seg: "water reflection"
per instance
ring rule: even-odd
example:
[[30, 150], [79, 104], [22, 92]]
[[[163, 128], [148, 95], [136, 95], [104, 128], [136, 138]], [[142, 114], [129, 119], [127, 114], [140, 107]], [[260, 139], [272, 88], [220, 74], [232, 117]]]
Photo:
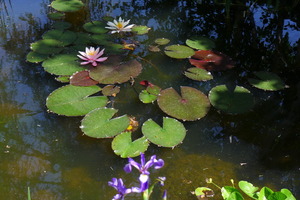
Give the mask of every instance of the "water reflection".
[[[151, 0], [103, 1], [90, 0], [86, 2], [92, 10], [83, 10], [79, 13], [67, 16], [67, 20], [81, 25], [86, 20], [98, 20], [103, 16], [120, 16], [134, 23], [146, 25], [152, 28], [148, 36], [142, 38], [142, 44], [138, 54], [146, 60], [143, 64], [145, 70], [139, 79], [148, 79], [165, 88], [177, 85], [189, 85], [197, 88], [206, 93], [214, 86], [228, 82], [246, 86], [246, 79], [253, 71], [266, 70], [277, 73], [290, 87], [280, 92], [267, 92], [251, 89], [256, 97], [256, 106], [252, 112], [236, 116], [232, 116], [221, 113], [212, 108], [208, 116], [200, 121], [186, 123], [188, 134], [183, 144], [174, 150], [162, 149], [151, 146], [148, 154], [157, 154], [166, 161], [167, 165], [160, 173], [168, 177], [166, 185], [174, 199], [189, 199], [193, 198], [189, 192], [198, 186], [203, 185], [206, 177], [214, 177], [219, 184], [229, 184], [230, 178], [246, 179], [260, 186], [266, 184], [276, 188], [287, 187], [299, 196], [299, 151], [298, 144], [300, 140], [299, 113], [300, 109], [299, 52], [299, 3], [293, 1], [289, 3], [278, 1], [280, 5], [247, 1], [243, 3], [237, 1], [228, 8], [219, 1], [181, 1]], [[0, 23], [0, 91], [0, 158], [0, 199], [22, 199], [26, 197], [27, 186], [31, 186], [32, 196], [37, 199], [110, 199], [115, 191], [107, 186], [107, 182], [112, 177], [125, 177], [129, 184], [135, 184], [133, 178], [123, 172], [122, 168], [126, 161], [115, 156], [110, 148], [111, 140], [96, 140], [83, 136], [79, 128], [81, 118], [67, 118], [46, 112], [45, 100], [50, 93], [62, 84], [58, 83], [38, 65], [28, 63], [24, 61], [31, 42], [38, 40], [49, 27], [51, 22], [46, 17], [49, 1], [16, 1], [1, 0]], [[182, 43], [191, 35], [201, 35], [215, 39], [217, 45], [216, 49], [232, 57], [238, 63], [235, 69], [222, 73], [214, 73], [215, 79], [205, 84], [182, 79], [182, 71], [189, 66], [189, 62], [170, 60], [161, 53], [155, 55], [149, 54], [146, 47], [158, 37], [168, 37], [173, 44]], [[136, 98], [140, 85], [133, 88], [125, 83], [124, 89], [116, 100], [116, 107], [123, 113], [134, 115], [142, 122], [150, 118], [158, 120], [163, 113], [154, 105], [142, 105]], [[290, 168], [284, 172], [283, 168]]]

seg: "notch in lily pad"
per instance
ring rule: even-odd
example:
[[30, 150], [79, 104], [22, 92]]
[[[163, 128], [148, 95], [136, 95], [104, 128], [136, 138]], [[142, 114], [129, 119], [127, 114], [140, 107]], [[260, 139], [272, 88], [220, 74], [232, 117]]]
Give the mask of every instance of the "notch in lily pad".
[[188, 47], [184, 45], [172, 45], [165, 47], [164, 51], [166, 55], [172, 58], [182, 59], [187, 58], [189, 58], [195, 54], [194, 50], [189, 47]]
[[106, 96], [111, 96], [115, 97], [120, 91], [120, 87], [115, 85], [106, 85], [106, 86], [102, 88], [102, 94]]
[[177, 120], [172, 118], [164, 117], [163, 119], [163, 123], [162, 127], [156, 123], [156, 122], [151, 119], [150, 119], [143, 123], [142, 128], [142, 133], [147, 137], [149, 141], [159, 146], [173, 148], [179, 144], [183, 141], [186, 135], [186, 130], [183, 124]]
[[257, 72], [254, 72], [254, 75], [258, 78], [249, 78], [248, 80], [251, 85], [259, 89], [270, 91], [275, 91], [284, 89], [286, 87], [284, 83], [281, 78], [277, 75], [271, 72], [261, 71]]
[[104, 22], [98, 21], [92, 21], [90, 22], [89, 22], [83, 25], [83, 28], [88, 32], [96, 34], [100, 34], [107, 33], [108, 31], [105, 27], [106, 24]]
[[133, 141], [132, 140], [131, 132], [126, 131], [118, 135], [113, 139], [112, 144], [112, 150], [113, 148], [115, 154], [118, 155], [123, 158], [134, 157], [138, 156], [146, 151], [149, 145], [149, 142], [145, 136], [144, 136]]
[[233, 90], [228, 89], [226, 85], [220, 85], [211, 89], [209, 93], [209, 99], [211, 103], [214, 107], [223, 111], [230, 114], [238, 114], [246, 112], [250, 110], [251, 110], [254, 105], [254, 100], [253, 96], [249, 90], [245, 88], [240, 86], [236, 86]]
[[115, 136], [125, 131], [130, 124], [130, 120], [128, 116], [127, 115], [123, 115], [118, 117], [112, 118], [118, 111], [117, 109], [104, 107], [102, 108], [98, 108], [94, 110], [93, 110], [86, 115], [85, 116], [81, 122], [81, 126], [80, 127], [84, 134], [90, 137], [97, 138], [110, 138]]
[[81, 9], [84, 5], [82, 1], [78, 0], [55, 0], [49, 5], [53, 8], [58, 11], [65, 12], [75, 12]]
[[193, 36], [195, 37], [191, 37], [191, 38], [186, 40], [186, 44], [190, 47], [198, 50], [210, 50], [214, 48], [215, 48], [215, 43], [211, 40], [208, 38], [200, 36]]
[[89, 71], [87, 70], [83, 70], [85, 71], [80, 71], [73, 74], [70, 78], [70, 84], [76, 86], [90, 86], [98, 84], [98, 81], [93, 80], [89, 75]]
[[184, 72], [184, 75], [189, 78], [193, 80], [200, 81], [207, 81], [213, 79], [213, 77], [210, 72], [207, 71], [203, 69], [195, 67], [191, 67], [193, 68], [188, 68], [187, 71]]

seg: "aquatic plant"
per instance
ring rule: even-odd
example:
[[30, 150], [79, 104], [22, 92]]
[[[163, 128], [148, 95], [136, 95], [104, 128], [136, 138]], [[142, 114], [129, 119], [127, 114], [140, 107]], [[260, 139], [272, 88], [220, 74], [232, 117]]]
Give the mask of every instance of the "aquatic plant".
[[125, 20], [120, 17], [119, 16], [118, 22], [115, 18], [111, 23], [110, 21], [108, 22], [107, 23], [108, 26], [104, 28], [106, 28], [112, 30], [111, 32], [112, 34], [115, 33], [126, 32], [130, 32], [132, 28], [135, 25], [133, 24], [129, 25], [130, 20], [125, 21]]
[[86, 47], [86, 51], [84, 52], [80, 51], [78, 52], [82, 55], [76, 55], [83, 60], [85, 61], [80, 63], [82, 65], [86, 65], [91, 63], [94, 67], [97, 66], [97, 62], [102, 62], [106, 60], [107, 60], [108, 57], [100, 57], [104, 54], [104, 50], [106, 49], [102, 49], [101, 52], [99, 46], [96, 50], [94, 47], [89, 47], [91, 48]]

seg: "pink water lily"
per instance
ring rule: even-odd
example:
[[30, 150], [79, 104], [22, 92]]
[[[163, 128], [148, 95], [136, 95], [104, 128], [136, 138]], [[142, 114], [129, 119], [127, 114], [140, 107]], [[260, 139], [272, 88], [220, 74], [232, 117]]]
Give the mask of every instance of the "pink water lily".
[[94, 66], [97, 66], [97, 62], [102, 62], [106, 60], [107, 60], [108, 57], [101, 57], [103, 54], [105, 49], [102, 49], [101, 52], [99, 46], [96, 50], [94, 47], [89, 47], [91, 48], [86, 47], [86, 51], [84, 52], [80, 51], [78, 52], [82, 55], [76, 55], [81, 59], [85, 61], [80, 63], [82, 65], [86, 65], [90, 63]]
[[108, 26], [104, 28], [106, 28], [112, 30], [111, 33], [128, 32], [130, 32], [132, 27], [134, 26], [134, 24], [128, 25], [130, 21], [131, 20], [127, 20], [126, 22], [120, 17], [119, 16], [119, 20], [114, 19], [113, 22], [108, 22], [107, 24]]

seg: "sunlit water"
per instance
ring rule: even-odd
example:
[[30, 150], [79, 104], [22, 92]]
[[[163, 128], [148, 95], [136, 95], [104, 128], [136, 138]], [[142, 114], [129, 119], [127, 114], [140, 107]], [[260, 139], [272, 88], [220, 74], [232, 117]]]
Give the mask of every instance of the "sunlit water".
[[[138, 38], [142, 45], [134, 52], [153, 64], [143, 62], [144, 71], [136, 81], [147, 79], [163, 88], [173, 87], [178, 89], [180, 85], [188, 85], [207, 93], [213, 86], [230, 82], [245, 86], [246, 75], [256, 70], [268, 70], [278, 74], [290, 87], [280, 92], [267, 92], [251, 89], [256, 98], [256, 105], [252, 112], [235, 116], [228, 115], [212, 108], [206, 117], [196, 122], [185, 122], [187, 136], [181, 145], [173, 149], [159, 148], [151, 145], [145, 156], [155, 155], [164, 159], [166, 164], [164, 168], [152, 174], [168, 177], [164, 188], [169, 191], [170, 199], [196, 199], [190, 192], [199, 186], [208, 186], [204, 179], [211, 177], [219, 185], [230, 184], [230, 179], [249, 181], [258, 186], [267, 185], [273, 189], [288, 188], [299, 198], [300, 192], [299, 131], [300, 89], [299, 68], [296, 68], [296, 43], [300, 37], [296, 27], [287, 26], [283, 34], [290, 33], [281, 40], [288, 41], [285, 48], [279, 50], [276, 46], [276, 22], [271, 22], [273, 15], [266, 5], [251, 5], [249, 10], [242, 12], [243, 7], [232, 7], [230, 18], [226, 19], [224, 5], [214, 5], [205, 1], [178, 1], [95, 1], [86, 2], [89, 7], [81, 17], [75, 16], [74, 21], [98, 20], [107, 15], [115, 17], [121, 16], [136, 24], [146, 25], [152, 28], [148, 35]], [[33, 199], [85, 199], [111, 199], [115, 192], [113, 188], [108, 187], [107, 182], [113, 177], [123, 177], [128, 185], [132, 186], [138, 183], [131, 174], [125, 174], [123, 167], [127, 160], [117, 157], [111, 149], [111, 140], [97, 140], [84, 136], [79, 128], [81, 117], [74, 118], [59, 116], [47, 112], [45, 101], [48, 95], [63, 84], [56, 82], [52, 76], [44, 72], [40, 65], [24, 62], [30, 43], [40, 39], [42, 34], [51, 28], [51, 22], [47, 17], [49, 1], [13, 0], [0, 0], [0, 146], [0, 199], [12, 200], [19, 199], [26, 199], [27, 187], [30, 187]], [[191, 35], [202, 35], [216, 39], [216, 49], [227, 54], [237, 62], [236, 68], [222, 73], [214, 73], [214, 80], [207, 83], [196, 83], [183, 77], [182, 72], [190, 66], [188, 62], [174, 60], [166, 57], [163, 53], [155, 54], [148, 53], [145, 47], [153, 42], [156, 38], [163, 37], [170, 38], [173, 44], [182, 43]], [[156, 104], [145, 105], [138, 101], [136, 91], [128, 84], [124, 84], [123, 89], [115, 101], [115, 106], [122, 113], [136, 116], [141, 124], [149, 118], [159, 121], [164, 114], [159, 110]], [[295, 24], [299, 17], [293, 9], [293, 18], [284, 20], [284, 24]], [[142, 88], [136, 84], [137, 91]], [[261, 17], [270, 21], [263, 21]]]

